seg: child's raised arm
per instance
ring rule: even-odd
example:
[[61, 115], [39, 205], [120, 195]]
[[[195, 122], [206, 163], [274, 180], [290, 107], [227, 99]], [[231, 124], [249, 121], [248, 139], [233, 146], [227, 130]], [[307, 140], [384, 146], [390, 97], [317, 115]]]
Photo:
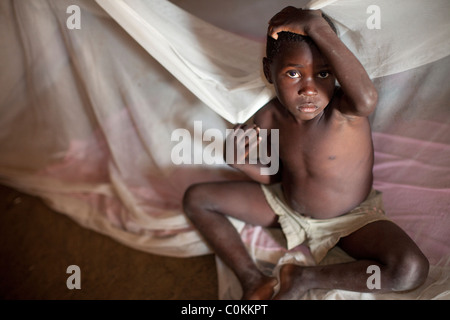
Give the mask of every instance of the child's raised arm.
[[291, 7], [287, 7], [273, 17], [269, 23], [268, 35], [276, 39], [278, 32], [287, 31], [300, 34], [311, 37], [323, 56], [327, 59], [329, 66], [339, 83], [342, 90], [338, 95], [338, 108], [343, 114], [359, 116], [368, 116], [373, 112], [376, 106], [378, 97], [376, 89], [364, 68], [358, 60], [339, 38], [322, 15], [321, 11], [317, 10], [304, 10]]

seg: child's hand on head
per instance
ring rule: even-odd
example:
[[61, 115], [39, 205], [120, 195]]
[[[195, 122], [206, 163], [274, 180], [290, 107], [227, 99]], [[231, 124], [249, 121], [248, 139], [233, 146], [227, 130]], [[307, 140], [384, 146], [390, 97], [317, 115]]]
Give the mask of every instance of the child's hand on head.
[[308, 29], [311, 23], [318, 18], [322, 19], [322, 12], [319, 10], [303, 10], [292, 6], [288, 6], [274, 16], [269, 22], [268, 35], [277, 40], [279, 32], [286, 31], [307, 36], [308, 34]]

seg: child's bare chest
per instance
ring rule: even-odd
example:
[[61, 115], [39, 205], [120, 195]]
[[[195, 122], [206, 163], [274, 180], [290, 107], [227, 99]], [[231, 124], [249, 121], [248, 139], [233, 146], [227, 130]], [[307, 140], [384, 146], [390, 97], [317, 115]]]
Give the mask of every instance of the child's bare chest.
[[340, 172], [346, 172], [359, 164], [363, 159], [367, 159], [367, 154], [371, 152], [371, 142], [370, 131], [364, 130], [364, 126], [361, 128], [350, 128], [347, 124], [331, 123], [315, 123], [309, 126], [301, 126], [285, 125], [280, 127], [279, 138], [279, 148], [280, 158], [284, 166], [292, 171], [302, 175], [311, 177], [316, 176], [335, 176]]
[[314, 163], [318, 165], [325, 162], [336, 160], [337, 154], [340, 153], [342, 142], [339, 136], [339, 130], [334, 130], [329, 127], [320, 125], [312, 127], [295, 127], [287, 125], [281, 128], [279, 133], [280, 141], [280, 157], [285, 161], [300, 163], [304, 164], [309, 163]]

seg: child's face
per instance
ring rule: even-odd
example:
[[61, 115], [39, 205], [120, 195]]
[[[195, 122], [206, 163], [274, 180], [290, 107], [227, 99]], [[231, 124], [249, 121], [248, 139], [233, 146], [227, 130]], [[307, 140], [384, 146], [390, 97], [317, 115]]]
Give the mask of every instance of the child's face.
[[333, 95], [335, 87], [335, 78], [331, 73], [330, 69], [326, 61], [315, 45], [304, 42], [284, 42], [280, 51], [272, 61], [271, 63], [265, 58], [264, 64], [266, 77], [270, 83], [273, 83], [279, 100], [284, 107], [298, 120], [311, 120], [323, 111], [330, 101]]

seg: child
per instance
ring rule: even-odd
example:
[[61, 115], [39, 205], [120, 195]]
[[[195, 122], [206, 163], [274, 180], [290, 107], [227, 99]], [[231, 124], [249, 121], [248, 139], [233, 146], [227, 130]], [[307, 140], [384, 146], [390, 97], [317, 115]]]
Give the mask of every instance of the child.
[[[368, 117], [375, 109], [377, 102], [377, 92], [361, 64], [339, 39], [330, 24], [319, 11], [311, 11], [287, 7], [271, 19], [268, 33], [267, 56], [263, 60], [264, 73], [269, 83], [274, 85], [277, 97], [268, 103], [254, 115], [254, 126], [236, 125], [234, 139], [245, 139], [245, 133], [257, 132], [261, 129], [279, 130], [279, 151], [280, 169], [277, 175], [265, 176], [260, 173], [261, 164], [239, 163], [238, 158], [231, 166], [247, 174], [252, 181], [204, 183], [191, 186], [186, 192], [184, 199], [184, 211], [216, 253], [235, 273], [243, 288], [243, 299], [299, 299], [311, 288], [340, 289], [362, 292], [374, 292], [367, 287], [367, 268], [373, 264], [380, 268], [381, 287], [376, 293], [413, 289], [423, 283], [427, 276], [429, 265], [427, 259], [406, 233], [384, 216], [381, 193], [372, 188], [373, 147]], [[337, 245], [356, 260], [341, 264], [309, 266], [285, 265], [280, 270], [280, 289], [275, 295], [274, 290], [277, 280], [260, 273], [227, 216], [233, 217], [251, 224], [267, 227], [281, 227], [287, 239], [288, 250], [302, 243], [308, 244], [317, 263], [325, 256], [328, 250]], [[256, 147], [261, 139], [248, 139], [246, 153]]]

